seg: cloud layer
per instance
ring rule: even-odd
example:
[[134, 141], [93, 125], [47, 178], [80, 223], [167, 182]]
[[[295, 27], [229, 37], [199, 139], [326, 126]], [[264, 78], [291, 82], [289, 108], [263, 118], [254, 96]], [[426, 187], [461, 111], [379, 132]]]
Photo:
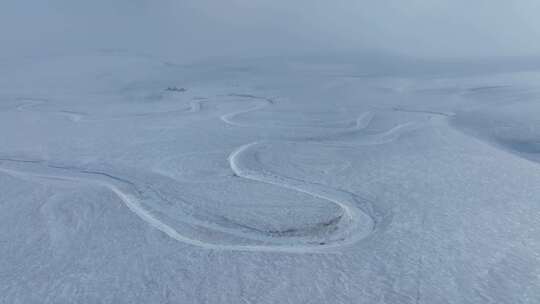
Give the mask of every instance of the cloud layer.
[[0, 42], [4, 53], [16, 54], [42, 51], [60, 51], [114, 48], [127, 49], [187, 60], [211, 56], [253, 56], [308, 51], [313, 52], [362, 49], [383, 49], [391, 52], [430, 57], [467, 56], [530, 55], [540, 54], [540, 23], [535, 16], [540, 10], [540, 2], [536, 0], [505, 1], [501, 0], [478, 0], [474, 1], [456, 0], [382, 0], [378, 1], [338, 0], [334, 1], [312, 0], [285, 1], [281, 0], [108, 0], [83, 1], [79, 0], [7, 0], [0, 3]]

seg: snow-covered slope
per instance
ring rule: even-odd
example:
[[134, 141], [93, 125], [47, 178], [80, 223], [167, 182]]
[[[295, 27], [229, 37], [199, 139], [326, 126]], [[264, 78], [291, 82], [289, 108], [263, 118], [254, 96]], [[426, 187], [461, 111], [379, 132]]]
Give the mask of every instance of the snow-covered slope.
[[135, 56], [118, 52], [36, 59], [15, 65], [5, 64], [0, 76], [0, 303], [540, 303], [540, 168], [539, 73], [470, 73], [432, 76], [428, 71], [373, 74], [373, 68], [341, 61], [330, 62], [268, 59], [222, 64], [178, 65], [147, 56]]

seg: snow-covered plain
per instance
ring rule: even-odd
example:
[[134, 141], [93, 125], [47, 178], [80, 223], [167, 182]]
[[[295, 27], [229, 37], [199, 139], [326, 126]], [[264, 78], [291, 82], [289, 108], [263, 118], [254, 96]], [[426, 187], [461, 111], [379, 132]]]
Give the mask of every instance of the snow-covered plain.
[[0, 303], [540, 303], [540, 163], [540, 72], [504, 71], [437, 73], [378, 73], [345, 61], [270, 59], [217, 64], [178, 65], [151, 57], [115, 52], [27, 60], [23, 63], [3, 64], [0, 80]]

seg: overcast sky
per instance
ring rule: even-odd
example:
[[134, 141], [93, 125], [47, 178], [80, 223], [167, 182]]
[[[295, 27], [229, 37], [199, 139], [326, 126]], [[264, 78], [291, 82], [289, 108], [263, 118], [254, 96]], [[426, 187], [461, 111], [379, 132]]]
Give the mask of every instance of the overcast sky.
[[209, 56], [257, 56], [291, 52], [378, 49], [418, 56], [464, 56], [531, 55], [540, 54], [540, 0], [296, 0], [33, 0], [1, 0], [0, 5], [0, 52], [7, 54], [33, 53], [39, 51], [64, 51], [119, 48], [165, 56], [181, 60], [188, 60]]

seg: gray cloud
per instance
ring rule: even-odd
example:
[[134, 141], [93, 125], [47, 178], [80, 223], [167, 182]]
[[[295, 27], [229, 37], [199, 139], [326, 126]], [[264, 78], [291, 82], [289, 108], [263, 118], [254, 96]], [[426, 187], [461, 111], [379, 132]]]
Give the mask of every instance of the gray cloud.
[[456, 0], [392, 0], [368, 1], [340, 0], [331, 1], [313, 0], [284, 1], [280, 0], [108, 0], [85, 1], [67, 0], [6, 0], [0, 4], [0, 42], [5, 53], [35, 52], [40, 49], [53, 51], [110, 48], [123, 48], [187, 60], [209, 56], [246, 55], [265, 55], [290, 52], [365, 49], [383, 49], [394, 52], [423, 56], [465, 56], [530, 55], [540, 52], [540, 23], [534, 15], [540, 10], [540, 2], [536, 0], [478, 0], [474, 1]]

